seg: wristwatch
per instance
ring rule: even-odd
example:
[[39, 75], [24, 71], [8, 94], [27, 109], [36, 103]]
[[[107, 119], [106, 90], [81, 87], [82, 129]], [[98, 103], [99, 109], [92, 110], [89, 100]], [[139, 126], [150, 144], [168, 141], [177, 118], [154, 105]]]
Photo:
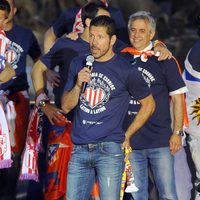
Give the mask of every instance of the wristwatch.
[[46, 104], [50, 101], [44, 100], [40, 100], [38, 104], [38, 107], [42, 108], [46, 106]]
[[174, 132], [175, 134], [180, 136], [184, 136], [184, 132], [182, 130]]

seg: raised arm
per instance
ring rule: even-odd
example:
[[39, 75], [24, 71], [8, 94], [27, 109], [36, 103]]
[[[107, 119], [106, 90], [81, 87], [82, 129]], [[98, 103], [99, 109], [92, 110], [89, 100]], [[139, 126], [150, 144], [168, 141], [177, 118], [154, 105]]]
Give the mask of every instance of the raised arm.
[[44, 53], [47, 53], [54, 44], [57, 38], [54, 32], [53, 27], [51, 27], [45, 32], [44, 39]]
[[86, 67], [84, 67], [78, 74], [78, 76], [77, 81], [75, 85], [70, 91], [64, 92], [62, 99], [61, 106], [62, 109], [67, 113], [69, 112], [78, 104], [79, 98], [81, 91], [83, 82], [90, 82], [90, 76], [91, 70]]

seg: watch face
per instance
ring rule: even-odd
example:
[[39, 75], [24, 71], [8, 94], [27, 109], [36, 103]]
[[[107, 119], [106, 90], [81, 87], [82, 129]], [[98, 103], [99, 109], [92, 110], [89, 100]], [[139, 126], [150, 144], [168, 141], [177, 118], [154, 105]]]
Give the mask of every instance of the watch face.
[[184, 132], [182, 131], [177, 131], [176, 134], [180, 136], [184, 136]]
[[46, 105], [46, 102], [44, 100], [40, 100], [42, 101], [39, 101], [39, 107], [42, 107]]

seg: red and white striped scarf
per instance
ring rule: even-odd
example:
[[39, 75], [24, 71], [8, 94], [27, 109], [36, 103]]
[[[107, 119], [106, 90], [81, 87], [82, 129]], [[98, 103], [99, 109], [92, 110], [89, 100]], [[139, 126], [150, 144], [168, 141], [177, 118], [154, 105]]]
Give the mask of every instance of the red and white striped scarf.
[[27, 135], [25, 148], [22, 161], [22, 167], [20, 175], [20, 180], [33, 180], [38, 181], [38, 153], [40, 150], [42, 128], [41, 125], [42, 127], [41, 121], [42, 123], [42, 114], [38, 107], [34, 107], [34, 109], [31, 115], [31, 116], [27, 132]]
[[12, 162], [11, 157], [11, 147], [10, 142], [9, 129], [6, 117], [4, 110], [4, 107], [1, 101], [0, 102], [0, 135], [0, 169], [4, 168], [8, 168], [11, 167]]
[[37, 98], [36, 101], [36, 105], [33, 110], [29, 123], [27, 132], [27, 136], [26, 141], [22, 162], [22, 166], [19, 179], [22, 180], [33, 180], [38, 181], [38, 154], [42, 149], [42, 119], [43, 113], [39, 107], [38, 106], [39, 101], [42, 100], [48, 100], [48, 98], [45, 93], [41, 93]]
[[84, 29], [81, 17], [82, 7], [76, 15], [75, 21], [73, 26], [73, 30], [71, 31], [78, 33], [82, 33]]
[[4, 55], [6, 51], [7, 45], [8, 47], [8, 42], [10, 41], [6, 36], [5, 32], [1, 29], [0, 30], [0, 55], [4, 56]]

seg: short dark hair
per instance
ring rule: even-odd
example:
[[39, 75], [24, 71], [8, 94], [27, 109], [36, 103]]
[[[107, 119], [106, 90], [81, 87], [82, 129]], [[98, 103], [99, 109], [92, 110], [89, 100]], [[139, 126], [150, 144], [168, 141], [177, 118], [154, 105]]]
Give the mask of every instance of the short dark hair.
[[0, 0], [0, 10], [6, 11], [6, 14], [9, 15], [11, 8], [10, 9], [10, 4], [5, 0]]
[[102, 16], [95, 17], [91, 22], [90, 24], [90, 28], [92, 26], [102, 27], [106, 27], [107, 29], [107, 31], [106, 31], [109, 36], [112, 37], [114, 35], [116, 35], [116, 26], [115, 22], [111, 17], [102, 15]]
[[82, 8], [81, 15], [82, 22], [84, 27], [86, 26], [85, 22], [87, 18], [91, 19], [91, 20], [95, 18], [97, 15], [97, 11], [98, 13], [99, 9], [101, 9], [105, 10], [109, 12], [106, 6], [100, 1], [98, 2], [94, 1], [96, 2], [92, 2], [88, 3]]

